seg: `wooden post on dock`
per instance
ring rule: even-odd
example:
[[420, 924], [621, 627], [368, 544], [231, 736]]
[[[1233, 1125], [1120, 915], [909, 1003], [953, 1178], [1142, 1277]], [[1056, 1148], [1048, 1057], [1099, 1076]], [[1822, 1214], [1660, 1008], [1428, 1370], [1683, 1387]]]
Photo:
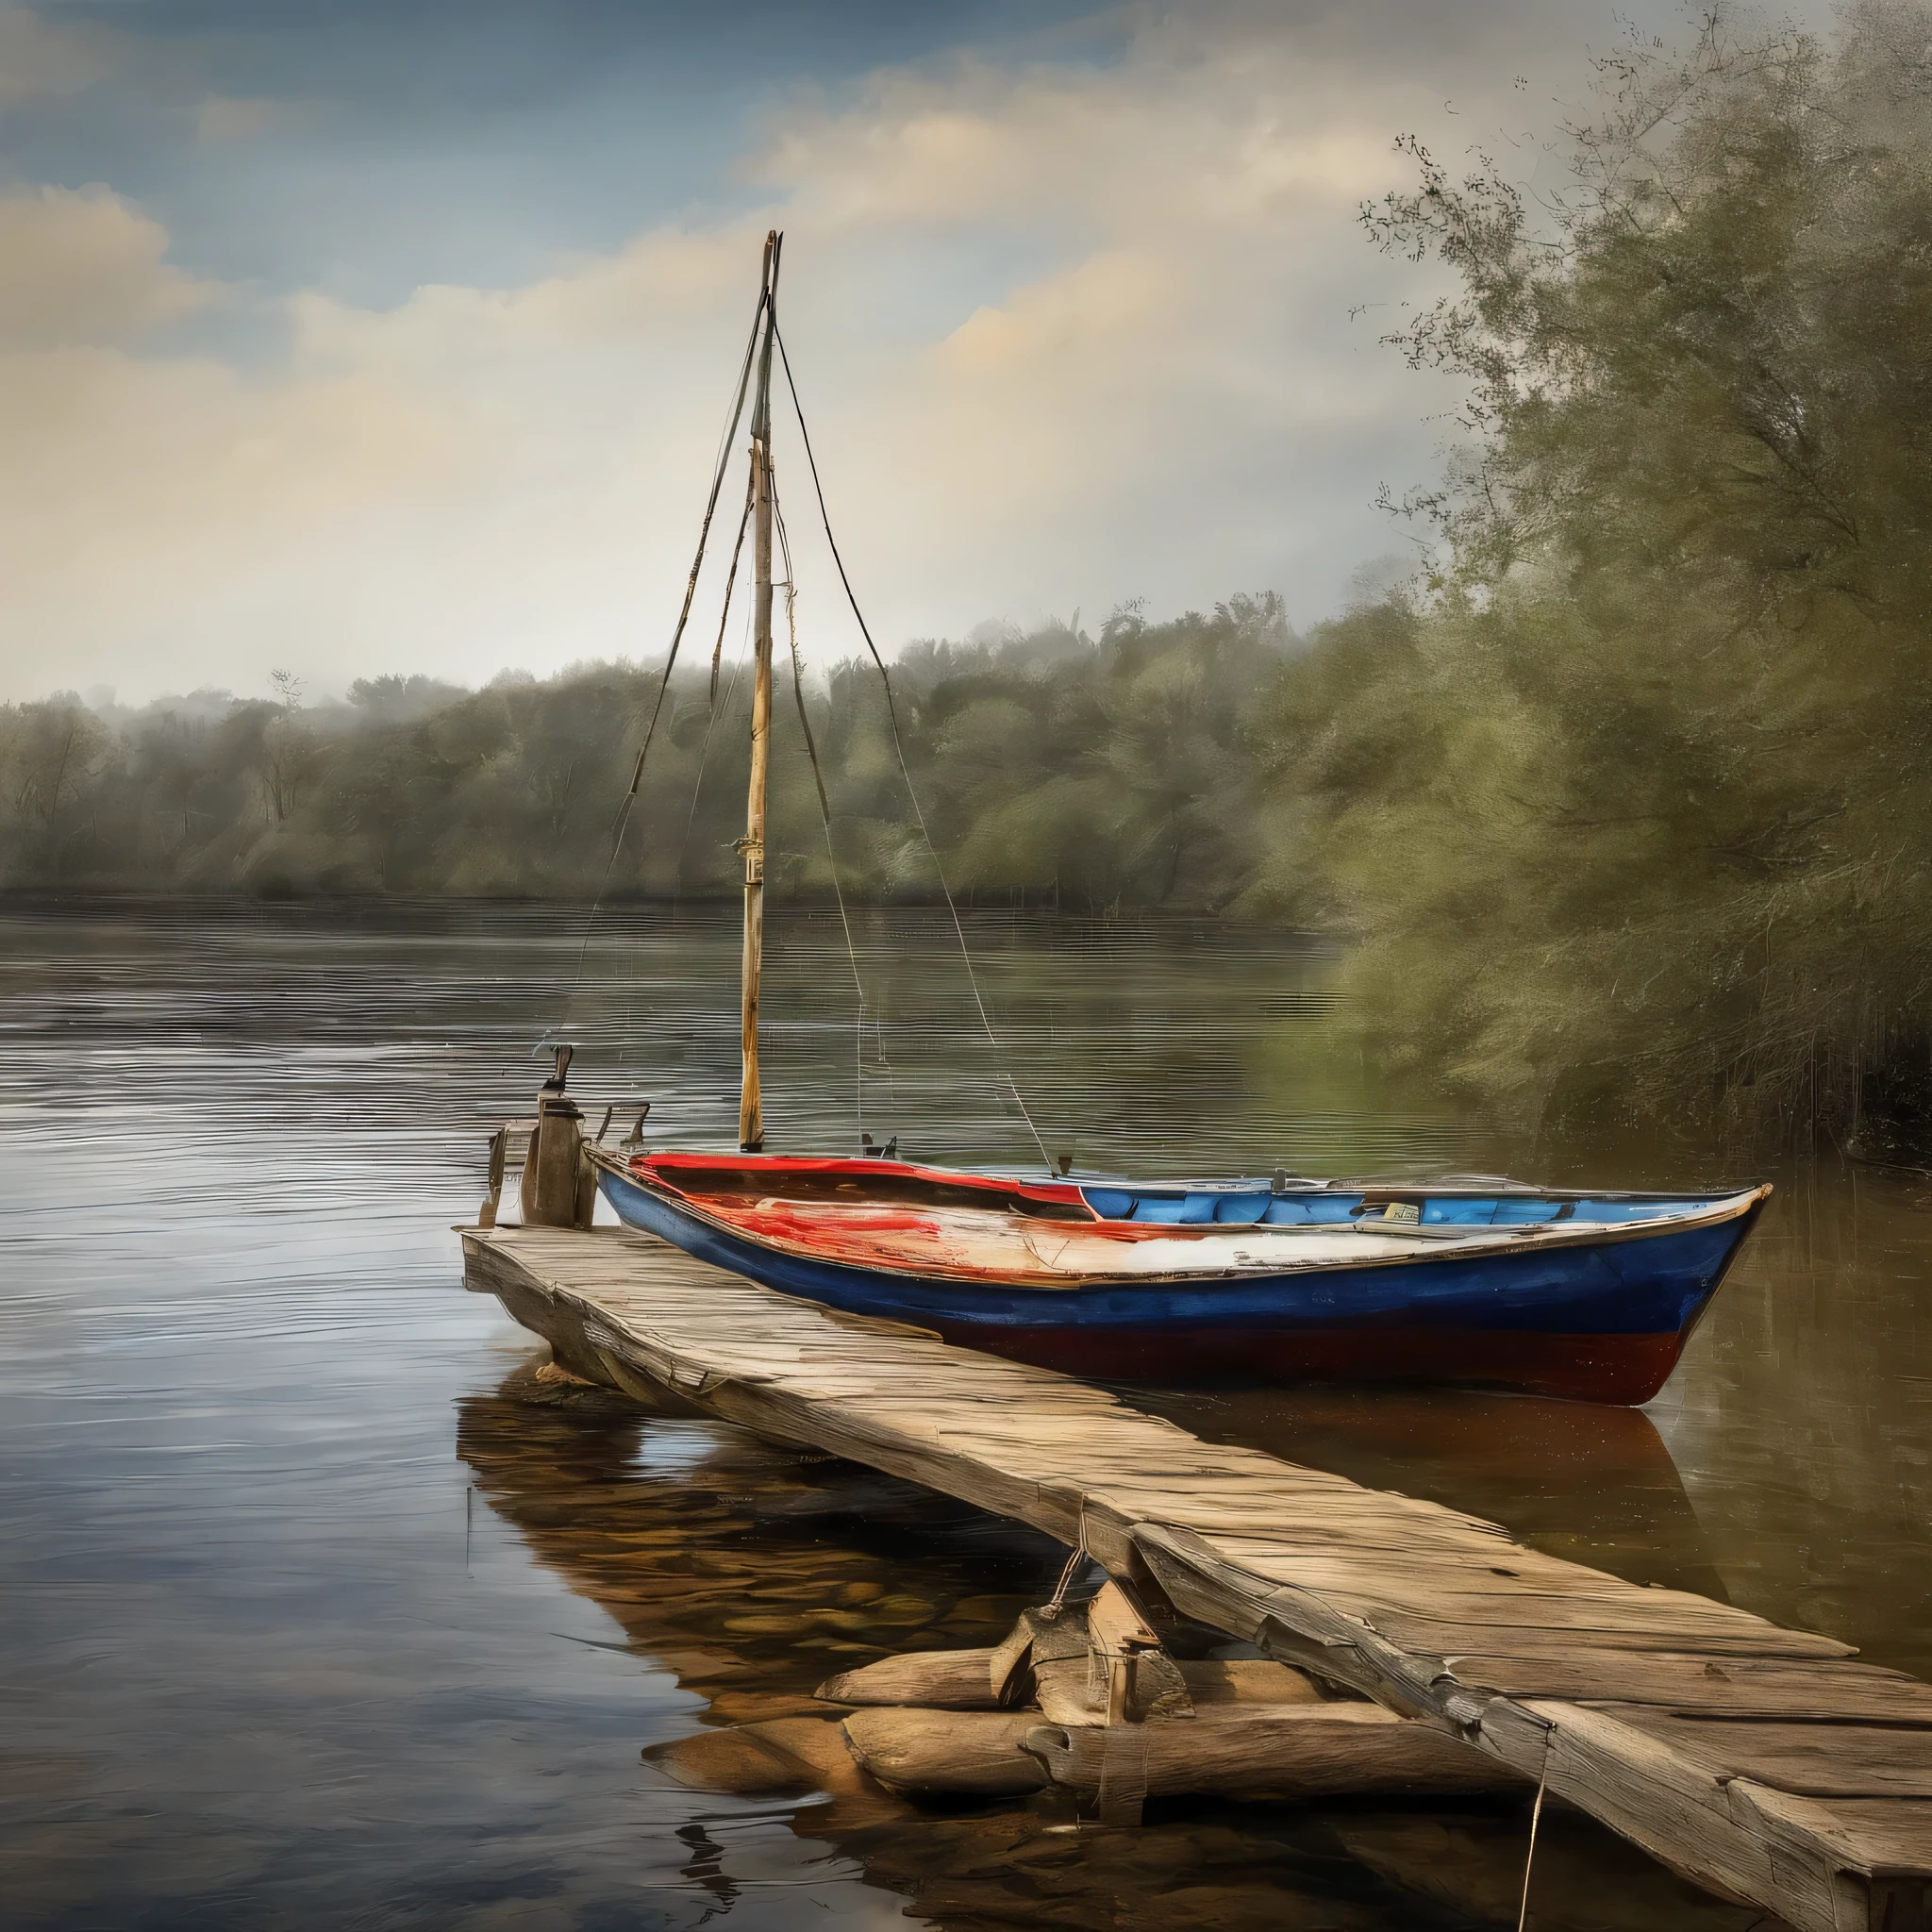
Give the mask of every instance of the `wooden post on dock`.
[[573, 1051], [568, 1045], [556, 1048], [556, 1071], [540, 1093], [537, 1117], [525, 1158], [521, 1191], [523, 1218], [525, 1225], [557, 1228], [589, 1227], [595, 1191], [594, 1177], [583, 1158], [582, 1112], [563, 1090]]

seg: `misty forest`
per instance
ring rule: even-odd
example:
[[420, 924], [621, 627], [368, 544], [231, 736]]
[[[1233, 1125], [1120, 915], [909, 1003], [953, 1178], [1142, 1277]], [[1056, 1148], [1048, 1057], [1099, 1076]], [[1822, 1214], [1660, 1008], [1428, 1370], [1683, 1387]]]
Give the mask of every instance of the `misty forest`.
[[[1074, 623], [910, 646], [891, 666], [907, 765], [947, 880], [962, 901], [1101, 916], [1171, 911], [1296, 925], [1346, 940], [1343, 969], [1372, 1050], [1525, 1125], [1667, 1113], [1767, 1141], [1853, 1140], [1880, 1154], [1924, 1146], [1932, 1121], [1932, 20], [1915, 4], [1859, 7], [1832, 41], [1710, 20], [1689, 52], [1644, 48], [1600, 64], [1597, 111], [1571, 130], [1568, 191], [1531, 198], [1501, 165], [1407, 145], [1415, 186], [1362, 211], [1367, 243], [1446, 265], [1460, 291], [1398, 325], [1386, 352], [1461, 378], [1467, 399], [1441, 486], [1391, 500], [1415, 540], [1415, 575], [1298, 636], [1273, 593], [1158, 624], [1126, 603], [1091, 632]], [[714, 696], [704, 642], [676, 676], [617, 859], [610, 834], [663, 664], [591, 664], [544, 682], [507, 675], [473, 691], [399, 674], [325, 702], [284, 678], [274, 702], [201, 693], [131, 712], [64, 696], [0, 710], [0, 876], [12, 890], [723, 898], [736, 891], [749, 695], [727, 641]], [[780, 649], [770, 878], [780, 896], [869, 900], [932, 897], [938, 875], [908, 799], [876, 668], [858, 657], [792, 689]], [[804, 707], [832, 815], [828, 841], [799, 721]]]

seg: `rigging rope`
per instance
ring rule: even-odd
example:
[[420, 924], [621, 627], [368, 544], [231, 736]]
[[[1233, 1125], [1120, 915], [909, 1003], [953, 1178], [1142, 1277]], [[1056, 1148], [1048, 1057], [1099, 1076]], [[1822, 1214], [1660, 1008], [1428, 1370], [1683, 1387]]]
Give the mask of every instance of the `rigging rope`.
[[682, 872], [701, 796], [702, 781], [708, 768], [708, 748], [720, 720], [730, 712], [742, 674], [751, 638], [753, 613], [746, 609], [739, 651], [734, 659], [731, 677], [725, 688], [722, 706], [714, 703], [709, 708], [692, 791], [691, 805], [674, 872], [674, 911], [680, 902]]
[[1011, 1074], [1004, 1067], [1002, 1052], [984, 1002], [959, 916], [908, 770], [888, 669], [867, 625], [833, 534], [820, 476], [785, 345], [774, 320], [770, 332], [777, 345], [816, 495], [827, 543], [855, 618], [882, 681], [895, 755], [921, 835], [933, 865], [956, 934], [978, 1017], [995, 1058], [995, 1063], [1037, 1147], [1050, 1179], [1058, 1173]]
[[744, 536], [752, 515], [756, 491], [755, 476], [748, 476], [746, 496], [727, 574], [718, 632], [711, 662], [708, 693], [708, 703], [715, 710], [723, 644], [727, 625], [729, 609]]
[[[567, 1028], [575, 995], [580, 989], [591, 938], [619, 856], [689, 619], [717, 504], [749, 388], [750, 375], [760, 331], [770, 301], [769, 263], [743, 356], [734, 403], [714, 458], [714, 472], [686, 591], [644, 736], [636, 759], [629, 783], [616, 816], [609, 853], [587, 918], [573, 980], [565, 996], [558, 1031]], [[546, 1048], [548, 1035], [532, 1046], [533, 1057]]]
[[821, 808], [830, 873], [858, 1002], [855, 1043], [855, 1067], [857, 1127], [862, 1138], [864, 1114], [863, 1070], [867, 999], [841, 885], [832, 832], [832, 816], [802, 688], [802, 671], [795, 625], [795, 576], [786, 526], [773, 489], [773, 510], [784, 566], [788, 636], [795, 702]]
[[689, 574], [686, 591], [647, 728], [615, 826], [611, 862], [621, 845], [630, 808], [637, 797], [649, 751], [690, 614], [730, 451], [741, 417], [758, 340], [769, 303], [769, 285], [762, 288], [743, 358], [730, 423], [722, 441], [693, 561]]

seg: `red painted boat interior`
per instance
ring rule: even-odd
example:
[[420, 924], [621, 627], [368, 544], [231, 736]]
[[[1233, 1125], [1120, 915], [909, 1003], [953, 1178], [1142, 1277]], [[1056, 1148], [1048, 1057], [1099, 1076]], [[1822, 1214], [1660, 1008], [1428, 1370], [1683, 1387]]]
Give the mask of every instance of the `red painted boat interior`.
[[973, 1208], [1052, 1220], [1090, 1223], [1099, 1220], [1077, 1185], [962, 1174], [881, 1159], [658, 1153], [633, 1159], [633, 1173], [727, 1213], [735, 1207], [762, 1200], [848, 1206]]

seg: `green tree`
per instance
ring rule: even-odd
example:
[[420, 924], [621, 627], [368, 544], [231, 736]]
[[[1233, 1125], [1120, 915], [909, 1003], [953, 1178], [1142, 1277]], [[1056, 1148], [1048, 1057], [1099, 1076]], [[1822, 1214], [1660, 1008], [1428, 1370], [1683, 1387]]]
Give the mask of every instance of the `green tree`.
[[1924, 673], [1932, 638], [1932, 18], [1917, 4], [1857, 8], [1831, 47], [1793, 29], [1747, 35], [1715, 13], [1684, 60], [1647, 51], [1605, 65], [1606, 111], [1573, 134], [1574, 188], [1538, 214], [1487, 161], [1458, 183], [1415, 142], [1419, 187], [1363, 211], [1380, 243], [1449, 263], [1464, 292], [1417, 315], [1394, 340], [1411, 359], [1464, 377], [1470, 446], [1443, 490], [1408, 502], [1437, 525], [1436, 567], [1412, 594], [1334, 625], [1285, 681], [1270, 730], [1273, 812], [1291, 836], [1264, 902], [1352, 920], [1362, 939], [1353, 977], [1391, 1055], [1433, 1069], [1524, 1121], [1619, 1114], [1670, 1122], [1713, 1114], [1757, 1135], [1847, 1132], [1920, 1108], [1932, 996], [1932, 691]]
[[29, 874], [52, 870], [80, 858], [93, 816], [91, 809], [101, 779], [111, 765], [116, 748], [112, 735], [76, 698], [65, 694], [41, 702], [0, 708], [0, 806], [11, 819], [14, 859], [8, 871]]

